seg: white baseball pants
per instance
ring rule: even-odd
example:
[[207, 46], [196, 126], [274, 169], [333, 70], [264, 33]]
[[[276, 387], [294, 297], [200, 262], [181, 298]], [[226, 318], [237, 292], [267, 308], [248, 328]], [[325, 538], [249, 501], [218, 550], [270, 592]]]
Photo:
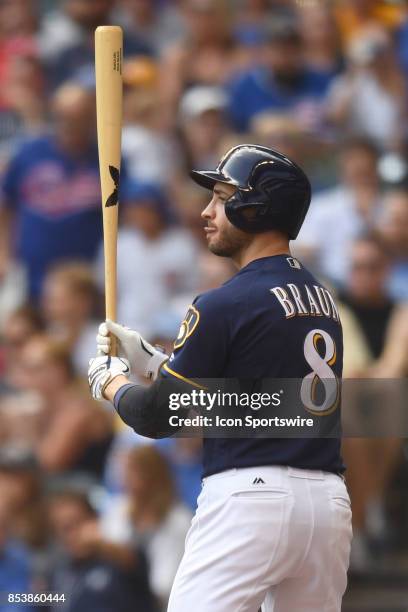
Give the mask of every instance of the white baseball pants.
[[185, 552], [174, 582], [167, 612], [257, 612], [262, 605], [263, 612], [340, 612], [342, 597], [346, 588], [350, 547], [352, 535], [350, 501], [343, 479], [337, 475], [319, 471], [273, 466], [229, 470], [204, 479], [203, 488], [198, 500], [198, 507], [186, 539]]

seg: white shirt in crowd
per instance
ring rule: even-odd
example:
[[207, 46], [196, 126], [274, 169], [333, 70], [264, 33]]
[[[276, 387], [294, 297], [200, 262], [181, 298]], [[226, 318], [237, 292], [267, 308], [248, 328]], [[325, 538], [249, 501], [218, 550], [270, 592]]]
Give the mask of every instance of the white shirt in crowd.
[[366, 229], [367, 225], [365, 221], [358, 212], [352, 191], [340, 185], [318, 195], [313, 198], [310, 209], [295, 244], [293, 251], [301, 257], [302, 253], [310, 250], [312, 254], [312, 266], [315, 271], [325, 276], [336, 284], [343, 285], [349, 272], [350, 260], [350, 252], [353, 241]]
[[[153, 241], [147, 239], [140, 233], [132, 229], [123, 228], [119, 231], [118, 242], [118, 322], [137, 330], [148, 338], [156, 334], [156, 322], [164, 312], [168, 312], [170, 300], [176, 295], [187, 292], [193, 293], [197, 283], [198, 244], [187, 230], [175, 227], [164, 231], [160, 237]], [[99, 262], [99, 278], [103, 278], [103, 257]]]
[[175, 154], [175, 144], [171, 139], [141, 125], [128, 125], [123, 127], [122, 138], [122, 147], [123, 155], [126, 160], [127, 168], [130, 177], [137, 182], [145, 183], [153, 183], [161, 185], [167, 185], [179, 169], [179, 163], [180, 155]]
[[372, 139], [381, 147], [387, 147], [399, 133], [401, 118], [400, 108], [396, 97], [387, 92], [369, 72], [360, 72], [351, 79], [349, 75], [340, 76], [335, 79], [328, 95], [328, 104], [335, 104], [347, 93], [349, 98], [348, 115], [346, 127], [351, 133], [364, 135]]
[[95, 339], [98, 332], [99, 323], [90, 321], [83, 328], [80, 335], [77, 340], [73, 349], [72, 358], [75, 369], [82, 377], [87, 377], [90, 356], [94, 354], [95, 350]]

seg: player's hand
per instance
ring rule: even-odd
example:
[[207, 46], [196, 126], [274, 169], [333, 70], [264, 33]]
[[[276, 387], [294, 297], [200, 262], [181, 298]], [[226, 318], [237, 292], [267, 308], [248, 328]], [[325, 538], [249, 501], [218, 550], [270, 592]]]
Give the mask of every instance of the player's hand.
[[128, 360], [134, 373], [140, 376], [155, 380], [162, 365], [168, 359], [167, 355], [150, 344], [137, 332], [112, 321], [107, 320], [99, 326], [97, 338], [97, 344], [98, 354], [109, 354], [111, 344], [110, 333], [118, 339], [120, 347]]
[[115, 378], [121, 375], [128, 376], [130, 371], [129, 363], [126, 359], [119, 357], [99, 356], [89, 360], [88, 381], [92, 396], [96, 400], [101, 401], [105, 399], [103, 393], [107, 385]]

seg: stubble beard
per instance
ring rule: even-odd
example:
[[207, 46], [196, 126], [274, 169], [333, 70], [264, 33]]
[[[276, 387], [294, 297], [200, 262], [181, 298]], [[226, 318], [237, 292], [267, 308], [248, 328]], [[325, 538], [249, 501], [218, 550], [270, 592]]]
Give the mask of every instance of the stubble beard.
[[208, 244], [208, 247], [211, 252], [217, 256], [231, 258], [236, 257], [243, 249], [247, 247], [251, 240], [251, 236], [248, 234], [231, 225], [231, 227], [226, 228], [223, 230], [218, 230], [218, 238], [213, 242]]

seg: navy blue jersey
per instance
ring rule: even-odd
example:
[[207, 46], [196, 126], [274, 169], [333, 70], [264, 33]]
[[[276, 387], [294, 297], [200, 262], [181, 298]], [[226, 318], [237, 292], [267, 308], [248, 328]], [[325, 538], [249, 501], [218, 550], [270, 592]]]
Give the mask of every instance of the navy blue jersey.
[[[243, 379], [286, 378], [305, 379], [318, 364], [323, 364], [323, 372], [341, 379], [343, 353], [341, 324], [335, 303], [330, 293], [294, 258], [288, 255], [278, 255], [254, 260], [223, 285], [196, 298], [182, 323], [172, 356], [162, 369], [163, 376], [189, 379], [204, 378], [239, 378]], [[296, 438], [226, 439], [204, 438], [204, 476], [232, 468], [268, 465], [280, 465], [337, 472], [343, 469], [340, 453], [340, 440], [335, 438], [303, 439]], [[315, 344], [320, 339], [324, 346], [323, 359]]]

